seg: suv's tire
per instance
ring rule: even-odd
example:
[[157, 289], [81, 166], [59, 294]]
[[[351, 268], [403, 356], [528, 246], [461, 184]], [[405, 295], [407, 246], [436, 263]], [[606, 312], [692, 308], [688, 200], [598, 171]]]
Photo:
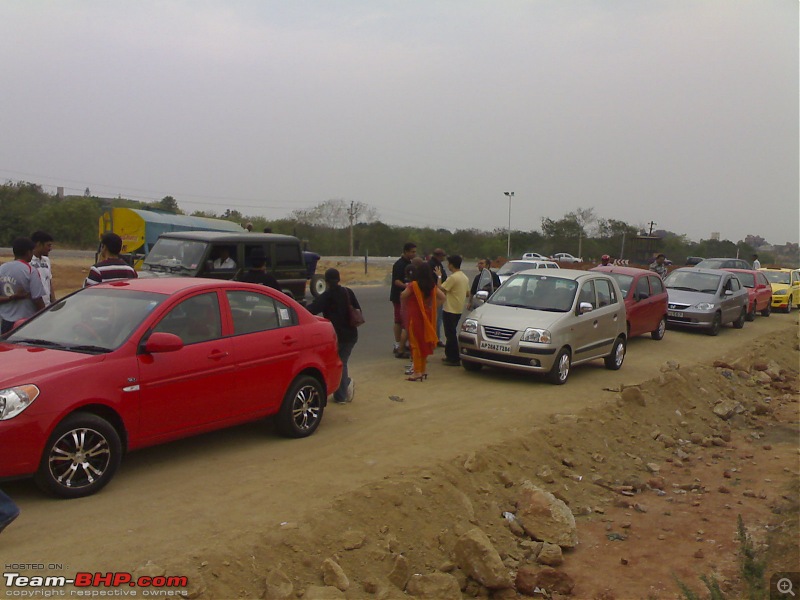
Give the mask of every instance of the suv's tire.
[[721, 327], [721, 317], [720, 313], [715, 313], [711, 326], [707, 329], [706, 333], [711, 336], [716, 336], [719, 334]]
[[323, 386], [318, 379], [307, 375], [300, 375], [292, 384], [287, 391], [276, 419], [277, 426], [281, 434], [287, 437], [299, 438], [306, 437], [314, 433], [318, 427], [322, 419], [326, 400]]
[[626, 349], [625, 339], [621, 336], [615, 340], [611, 353], [608, 356], [604, 357], [604, 363], [606, 368], [612, 370], [616, 370], [620, 369], [624, 361]]
[[661, 340], [664, 336], [667, 328], [666, 315], [660, 321], [657, 329], [651, 332], [651, 338], [655, 340]]
[[37, 471], [34, 477], [35, 483], [46, 493], [63, 498], [78, 498], [96, 493], [106, 485], [114, 475], [121, 461], [122, 449], [120, 437], [117, 431], [108, 421], [94, 414], [83, 412], [79, 412], [70, 415], [57, 425], [47, 442]]
[[747, 316], [747, 308], [743, 306], [741, 312], [739, 316], [736, 320], [732, 322], [732, 326], [737, 329], [741, 329], [744, 327]]
[[319, 297], [326, 289], [326, 284], [323, 276], [318, 274], [314, 274], [311, 278], [310, 283], [310, 290], [313, 297]]
[[559, 352], [553, 365], [547, 377], [550, 382], [557, 385], [563, 385], [567, 381], [571, 365], [571, 356], [568, 349], [564, 348]]

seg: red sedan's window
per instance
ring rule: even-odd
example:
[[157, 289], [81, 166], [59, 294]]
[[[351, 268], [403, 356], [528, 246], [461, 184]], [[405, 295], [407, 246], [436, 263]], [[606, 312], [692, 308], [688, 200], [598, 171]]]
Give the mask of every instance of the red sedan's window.
[[281, 326], [279, 310], [274, 299], [266, 294], [242, 291], [228, 291], [227, 295], [231, 310], [234, 326], [234, 335], [238, 335], [275, 329]]
[[221, 338], [221, 324], [219, 306], [216, 292], [212, 292], [195, 296], [185, 300], [169, 311], [154, 329], [155, 332], [161, 332], [172, 333], [181, 338], [186, 345]]

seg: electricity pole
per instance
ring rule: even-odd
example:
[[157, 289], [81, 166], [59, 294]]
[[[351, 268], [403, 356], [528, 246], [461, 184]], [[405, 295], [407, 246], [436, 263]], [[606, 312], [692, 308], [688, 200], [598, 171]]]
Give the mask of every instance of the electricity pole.
[[507, 250], [507, 259], [511, 260], [510, 246], [511, 234], [511, 201], [515, 194], [512, 190], [511, 192], [507, 191], [503, 193], [508, 197], [509, 204], [508, 219], [508, 227]]

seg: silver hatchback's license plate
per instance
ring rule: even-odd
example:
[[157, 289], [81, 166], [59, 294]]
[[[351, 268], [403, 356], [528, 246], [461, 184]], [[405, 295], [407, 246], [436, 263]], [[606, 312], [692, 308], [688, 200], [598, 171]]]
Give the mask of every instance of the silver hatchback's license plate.
[[668, 311], [668, 316], [678, 318], [683, 318], [685, 314], [681, 311]]
[[511, 352], [511, 348], [509, 345], [490, 342], [482, 341], [479, 347], [483, 350], [489, 350], [498, 352], [509, 353]]

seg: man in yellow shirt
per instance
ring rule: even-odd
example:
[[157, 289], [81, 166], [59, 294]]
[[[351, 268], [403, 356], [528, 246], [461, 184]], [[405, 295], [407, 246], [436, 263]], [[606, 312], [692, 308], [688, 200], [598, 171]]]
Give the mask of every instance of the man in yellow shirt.
[[461, 270], [462, 259], [461, 255], [452, 255], [447, 258], [450, 273], [443, 284], [441, 269], [437, 269], [437, 285], [446, 295], [443, 311], [443, 323], [446, 340], [445, 351], [445, 356], [442, 360], [446, 366], [460, 366], [457, 336], [457, 326], [469, 295], [470, 285], [468, 278]]

